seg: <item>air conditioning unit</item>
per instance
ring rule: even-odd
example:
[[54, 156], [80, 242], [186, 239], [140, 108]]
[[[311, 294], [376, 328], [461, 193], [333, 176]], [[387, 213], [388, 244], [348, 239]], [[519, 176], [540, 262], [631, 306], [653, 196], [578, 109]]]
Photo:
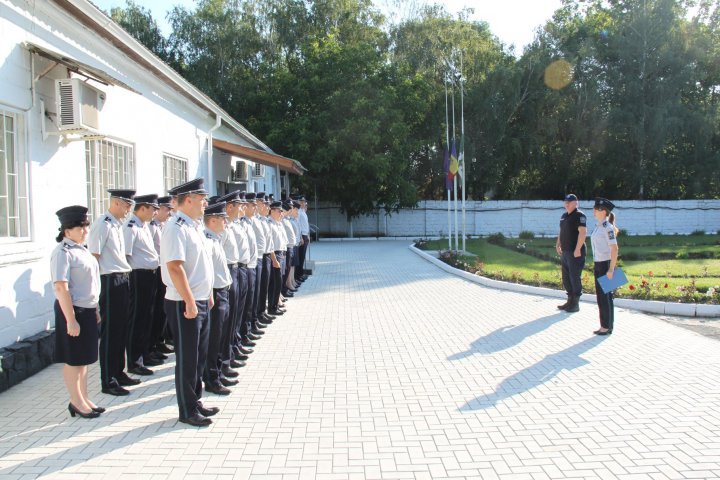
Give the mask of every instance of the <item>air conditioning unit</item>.
[[56, 80], [55, 84], [58, 120], [58, 127], [61, 133], [99, 133], [99, 111], [105, 101], [105, 93], [91, 86], [77, 78]]
[[265, 175], [265, 165], [264, 165], [257, 163], [254, 166], [253, 172], [253, 176], [256, 177], [264, 177]]
[[248, 166], [245, 162], [241, 160], [237, 160], [235, 163], [235, 168], [231, 172], [231, 178], [232, 182], [248, 182]]

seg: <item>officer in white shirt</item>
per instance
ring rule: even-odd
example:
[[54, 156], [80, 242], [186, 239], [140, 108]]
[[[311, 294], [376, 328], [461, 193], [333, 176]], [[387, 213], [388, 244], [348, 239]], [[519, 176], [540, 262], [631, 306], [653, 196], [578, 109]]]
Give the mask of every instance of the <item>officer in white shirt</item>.
[[269, 224], [271, 228], [271, 243], [274, 249], [274, 256], [277, 262], [273, 264], [271, 283], [272, 290], [268, 295], [268, 313], [272, 315], [281, 315], [285, 312], [279, 309], [279, 305], [282, 282], [282, 269], [284, 261], [286, 248], [288, 242], [284, 227], [282, 225], [282, 202], [277, 201], [270, 204], [270, 216]]
[[213, 423], [208, 417], [220, 412], [217, 408], [206, 408], [201, 404], [202, 388], [202, 376], [206, 361], [209, 336], [208, 312], [213, 306], [212, 292], [214, 272], [210, 252], [206, 247], [206, 239], [203, 231], [202, 220], [207, 201], [202, 177], [176, 187], [170, 193], [176, 196], [177, 213], [165, 226], [161, 242], [161, 274], [166, 287], [165, 313], [175, 342], [176, 363], [175, 372], [175, 383], [179, 413], [179, 421], [195, 426], [205, 426]]
[[152, 375], [153, 371], [146, 367], [161, 365], [164, 361], [150, 355], [150, 337], [153, 319], [153, 307], [155, 302], [156, 272], [159, 265], [159, 258], [149, 224], [159, 207], [157, 202], [158, 196], [153, 194], [134, 197], [135, 203], [134, 211], [123, 228], [123, 233], [126, 257], [132, 269], [130, 276], [130, 301], [129, 306], [130, 316], [127, 347], [127, 356], [128, 372], [140, 375]]
[[[151, 332], [151, 350], [158, 356], [163, 359], [167, 358], [166, 354], [173, 353], [173, 351], [165, 342], [170, 335], [166, 327], [166, 320], [164, 310], [165, 285], [162, 281], [160, 266], [156, 272], [156, 286], [155, 301], [153, 309], [153, 324]], [[171, 200], [170, 196], [158, 197], [158, 203], [159, 207], [154, 218], [150, 223], [150, 228], [153, 235], [153, 239], [157, 254], [160, 255], [160, 245], [164, 226], [168, 220], [172, 211]]]
[[122, 222], [130, 211], [134, 201], [135, 189], [109, 189], [110, 203], [107, 212], [99, 216], [91, 225], [87, 241], [89, 252], [98, 259], [101, 278], [101, 290], [99, 302], [101, 321], [100, 344], [99, 348], [101, 387], [103, 393], [118, 396], [130, 394], [123, 386], [136, 385], [140, 381], [131, 378], [123, 371], [125, 367], [125, 353], [129, 318], [130, 278], [131, 267], [126, 260]]
[[255, 193], [250, 192], [244, 195], [245, 202], [244, 207], [245, 215], [240, 218], [240, 222], [247, 233], [251, 256], [247, 271], [248, 277], [248, 291], [245, 308], [245, 317], [242, 321], [241, 327], [239, 331], [240, 338], [236, 340], [236, 347], [240, 354], [247, 353], [243, 344], [248, 335], [254, 330], [260, 330], [266, 327], [267, 323], [258, 321], [256, 309], [256, 298], [257, 272], [259, 263], [262, 259], [262, 255], [259, 250], [260, 246], [257, 233], [254, 227], [254, 217], [256, 209], [255, 198]]
[[304, 195], [298, 195], [297, 200], [300, 204], [300, 208], [298, 212], [298, 223], [301, 231], [302, 241], [300, 245], [298, 262], [300, 266], [296, 269], [295, 276], [297, 282], [302, 283], [306, 278], [304, 266], [308, 248], [310, 243], [309, 233], [310, 234], [309, 222], [307, 214], [307, 201]]

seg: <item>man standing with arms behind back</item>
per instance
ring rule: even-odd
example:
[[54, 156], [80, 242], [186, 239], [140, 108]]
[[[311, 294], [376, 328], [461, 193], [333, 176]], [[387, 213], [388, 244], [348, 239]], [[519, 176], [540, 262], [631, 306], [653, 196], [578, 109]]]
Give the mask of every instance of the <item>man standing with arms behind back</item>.
[[568, 194], [563, 201], [566, 212], [562, 215], [560, 223], [560, 232], [556, 241], [556, 251], [561, 256], [563, 285], [567, 293], [568, 299], [566, 303], [558, 306], [557, 308], [571, 313], [579, 311], [579, 300], [582, 294], [582, 288], [581, 277], [585, 262], [586, 249], [585, 242], [587, 231], [587, 220], [585, 214], [578, 209], [578, 200], [575, 194]]

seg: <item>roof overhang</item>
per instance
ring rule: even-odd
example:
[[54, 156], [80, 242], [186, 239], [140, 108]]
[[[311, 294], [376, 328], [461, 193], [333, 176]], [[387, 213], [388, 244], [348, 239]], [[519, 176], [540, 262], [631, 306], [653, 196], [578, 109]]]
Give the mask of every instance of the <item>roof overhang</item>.
[[29, 42], [25, 42], [24, 46], [31, 52], [58, 64], [64, 65], [65, 67], [79, 75], [87, 77], [105, 85], [115, 85], [131, 91], [137, 93], [133, 88], [104, 71], [72, 58], [68, 57], [61, 53], [39, 45]]
[[278, 167], [282, 170], [298, 175], [302, 176], [306, 170], [299, 161], [272, 153], [252, 148], [217, 139], [213, 139], [213, 147], [217, 149], [242, 158], [271, 167]]

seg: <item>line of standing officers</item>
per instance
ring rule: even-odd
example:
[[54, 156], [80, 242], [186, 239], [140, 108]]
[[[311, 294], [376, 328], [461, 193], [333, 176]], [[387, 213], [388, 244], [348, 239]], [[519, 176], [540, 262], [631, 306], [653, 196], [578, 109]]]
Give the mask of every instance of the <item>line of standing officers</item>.
[[[56, 356], [56, 361], [69, 365], [94, 363], [99, 356], [102, 393], [124, 397], [131, 392], [124, 387], [139, 384], [140, 380], [129, 375], [148, 376], [174, 352], [176, 356], [175, 381], [180, 421], [195, 426], [207, 426], [219, 409], [202, 406], [202, 390], [219, 395], [230, 395], [230, 387], [239, 383], [236, 369], [243, 366], [267, 327], [286, 312], [285, 303], [306, 279], [303, 267], [309, 241], [309, 224], [306, 213], [307, 203], [301, 194], [281, 202], [264, 193], [235, 192], [209, 199], [200, 177], [169, 190], [167, 198], [150, 195], [136, 196], [134, 190], [109, 189], [110, 199], [108, 211], [98, 217], [87, 232], [86, 207], [72, 206], [59, 211], [61, 235], [74, 233], [62, 227], [80, 228], [87, 236], [87, 246], [81, 245], [86, 237], [79, 234], [63, 240], [50, 260], [54, 284], [68, 282], [72, 305], [95, 312], [100, 324], [98, 356], [96, 330], [94, 340], [88, 325], [78, 328], [68, 308], [60, 308], [56, 302], [56, 324], [63, 326], [56, 333], [56, 352], [96, 349], [78, 360], [64, 354]], [[71, 398], [70, 414], [93, 419], [105, 410], [87, 399], [87, 387], [72, 387], [65, 378]], [[85, 275], [73, 277], [73, 252], [78, 249], [97, 259], [97, 270], [85, 268]], [[84, 291], [95, 281], [100, 286], [97, 298]], [[86, 380], [78, 373], [74, 385]], [[73, 297], [73, 291], [85, 292], [79, 297]], [[86, 339], [67, 344], [77, 336]]]

